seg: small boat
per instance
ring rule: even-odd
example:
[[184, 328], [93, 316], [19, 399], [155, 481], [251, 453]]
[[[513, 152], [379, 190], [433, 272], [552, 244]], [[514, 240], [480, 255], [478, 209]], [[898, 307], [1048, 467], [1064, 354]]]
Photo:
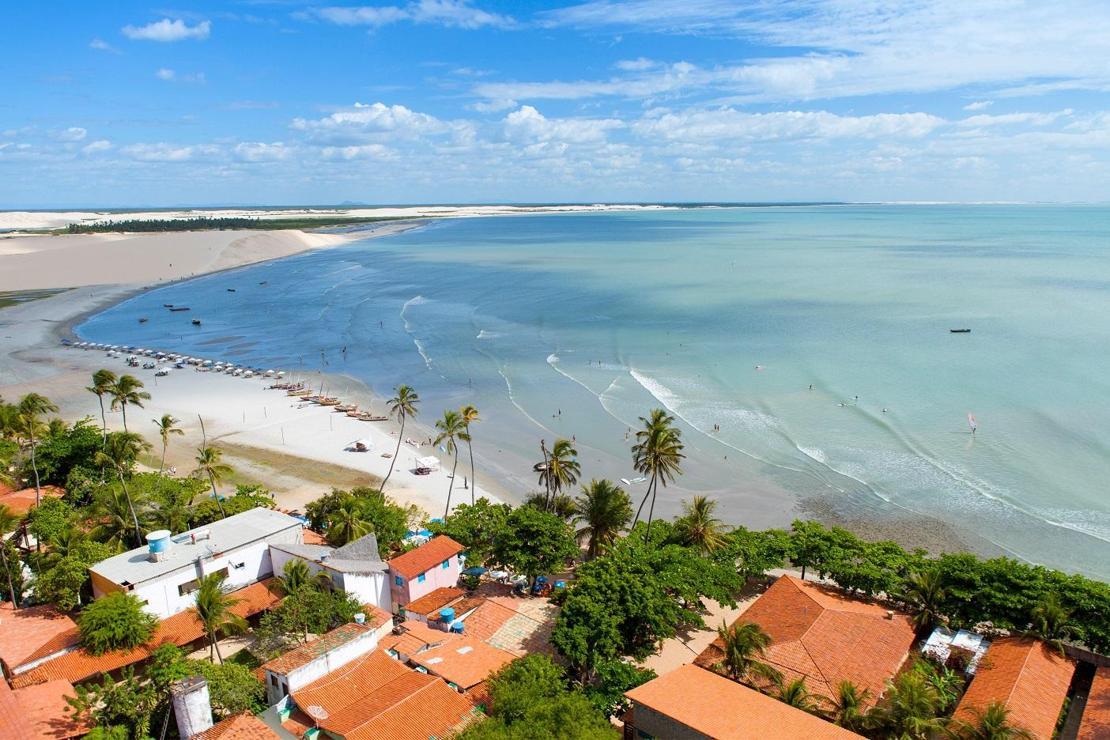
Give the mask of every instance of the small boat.
[[971, 333], [971, 328], [949, 328], [950, 333], [956, 334]]
[[307, 398], [310, 394], [312, 392], [308, 389], [301, 388], [299, 389], [287, 391], [288, 396], [303, 397]]
[[227, 292], [231, 292], [232, 293], [236, 292], [236, 289], [232, 288], [227, 288]]
[[173, 308], [174, 306], [174, 304], [164, 303], [163, 306], [167, 308]]
[[170, 312], [181, 312], [190, 311], [190, 307], [178, 306], [173, 307], [169, 308]]
[[142, 324], [147, 322], [149, 318], [145, 317], [141, 317], [138, 319], [138, 323]]
[[193, 319], [191, 323], [195, 326], [201, 326], [201, 321], [198, 319]]
[[368, 422], [373, 422], [388, 421], [387, 417], [375, 415], [371, 413], [367, 412], [362, 412], [357, 417], [358, 420]]
[[339, 399], [334, 397], [326, 397], [318, 401], [319, 405], [326, 406], [334, 406], [339, 404]]

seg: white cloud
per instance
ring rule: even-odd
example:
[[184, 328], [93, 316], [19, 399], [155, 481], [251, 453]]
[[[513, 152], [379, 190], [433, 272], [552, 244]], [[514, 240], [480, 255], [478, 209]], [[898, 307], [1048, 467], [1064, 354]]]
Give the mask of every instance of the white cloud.
[[369, 104], [356, 103], [353, 107], [341, 110], [319, 119], [295, 118], [290, 125], [294, 130], [306, 132], [312, 140], [337, 146], [371, 143], [375, 140], [414, 139], [424, 136], [453, 133], [460, 134], [471, 125], [464, 122], [456, 123], [444, 121], [430, 115], [414, 111], [402, 105], [386, 105], [380, 102]]
[[91, 142], [82, 148], [82, 152], [86, 154], [92, 154], [107, 151], [111, 149], [112, 145], [110, 141], [103, 139]]
[[964, 106], [963, 105], [963, 110], [973, 112], [988, 109], [994, 102], [990, 100], [982, 100], [980, 101], [975, 101]]
[[320, 151], [322, 158], [329, 160], [385, 159], [394, 159], [394, 152], [384, 145], [376, 144], [356, 145], [341, 147], [323, 147]]
[[235, 156], [241, 160], [249, 162], [274, 161], [286, 159], [292, 154], [292, 149], [281, 142], [268, 143], [262, 142], [240, 142], [233, 149]]
[[982, 114], [969, 117], [958, 122], [960, 126], [969, 127], [1002, 126], [1020, 124], [1040, 127], [1049, 125], [1064, 117], [1070, 117], [1074, 112], [1071, 108], [1059, 111], [1051, 112], [1022, 112], [996, 115]]
[[143, 26], [135, 26], [129, 25], [122, 28], [121, 32], [127, 37], [133, 40], [144, 40], [160, 42], [173, 42], [191, 39], [203, 40], [209, 37], [211, 28], [211, 21], [202, 21], [193, 26], [189, 26], [181, 19], [171, 20], [167, 17]]
[[199, 152], [199, 148], [194, 146], [183, 146], [164, 143], [145, 144], [141, 143], [126, 146], [121, 148], [121, 152], [132, 159], [143, 162], [181, 162], [190, 160]]
[[467, 0], [420, 0], [400, 6], [358, 6], [354, 7], [332, 6], [313, 9], [310, 13], [320, 19], [337, 25], [378, 27], [406, 21], [418, 24], [429, 24], [455, 28], [472, 29], [487, 27], [510, 27], [516, 24], [512, 18], [473, 7]]
[[623, 71], [643, 71], [657, 66], [657, 63], [652, 60], [645, 57], [641, 57], [631, 60], [620, 60], [613, 66]]
[[89, 48], [95, 50], [118, 54], [121, 52], [111, 45], [100, 38], [93, 38], [89, 44]]
[[944, 119], [925, 113], [880, 114], [861, 116], [843, 116], [825, 111], [806, 112], [798, 111], [751, 113], [726, 108], [717, 110], [651, 111], [634, 125], [635, 132], [642, 137], [672, 140], [709, 142], [739, 139], [761, 141], [800, 139], [840, 139], [919, 138], [927, 135], [945, 124]]
[[155, 76], [161, 80], [171, 82], [177, 82], [197, 84], [206, 84], [206, 75], [202, 72], [182, 74], [178, 74], [175, 70], [167, 68], [161, 68], [156, 71]]
[[160, 68], [155, 73], [157, 78], [165, 81], [169, 81], [174, 79], [176, 74], [174, 70], [166, 68]]
[[86, 138], [87, 134], [86, 129], [79, 127], [71, 127], [54, 133], [54, 138], [59, 141], [66, 142], [77, 142]]
[[594, 143], [604, 141], [608, 131], [624, 127], [624, 123], [615, 119], [595, 119], [575, 118], [553, 119], [546, 118], [537, 110], [530, 106], [523, 106], [519, 109], [507, 115], [503, 121], [503, 129], [507, 139], [517, 143], [538, 143], [555, 141], [565, 143]]

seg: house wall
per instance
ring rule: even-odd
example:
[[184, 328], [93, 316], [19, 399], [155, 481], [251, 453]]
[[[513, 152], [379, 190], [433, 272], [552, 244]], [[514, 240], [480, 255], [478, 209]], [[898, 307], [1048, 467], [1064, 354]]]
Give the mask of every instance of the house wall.
[[339, 574], [341, 581], [340, 586], [344, 591], [353, 596], [362, 604], [371, 604], [388, 612], [392, 612], [392, 601], [387, 572], [376, 572], [378, 573], [357, 574], [347, 573]]
[[709, 740], [710, 737], [650, 708], [634, 702], [634, 727], [633, 738], [653, 738], [681, 740]]
[[424, 573], [425, 580], [420, 583], [419, 576], [407, 581], [403, 580], [401, 586], [396, 583], [397, 573], [391, 568], [389, 572], [390, 588], [394, 607], [399, 608], [441, 587], [452, 587], [457, 585], [461, 572], [459, 559], [456, 554], [449, 559], [447, 568], [442, 568], [442, 563], [438, 563]]
[[[355, 639], [324, 654], [312, 661], [289, 672], [283, 676], [266, 671], [266, 679], [267, 701], [270, 706], [276, 704], [285, 696], [332, 672], [374, 650], [378, 644], [380, 638], [379, 629], [362, 633]], [[276, 677], [278, 686], [273, 685]]]

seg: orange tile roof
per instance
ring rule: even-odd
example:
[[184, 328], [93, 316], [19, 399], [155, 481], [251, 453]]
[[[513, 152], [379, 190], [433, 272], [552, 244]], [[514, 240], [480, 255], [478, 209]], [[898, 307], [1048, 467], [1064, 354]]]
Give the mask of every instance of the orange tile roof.
[[438, 566], [444, 561], [464, 551], [464, 547], [446, 535], [439, 535], [422, 545], [408, 552], [388, 560], [389, 569], [407, 579], [412, 579]]
[[458, 639], [411, 656], [410, 661], [445, 679], [464, 690], [468, 689], [484, 681], [493, 673], [514, 660], [516, 656], [508, 652], [491, 646], [471, 636], [463, 636]]
[[[31, 487], [0, 496], [0, 505], [6, 506], [14, 513], [18, 515], [24, 515], [36, 506], [36, 489]], [[40, 487], [42, 497], [61, 498], [65, 493], [65, 489], [57, 486], [49, 485], [44, 485]]]
[[1077, 740], [1103, 740], [1110, 737], [1110, 666], [1101, 666], [1097, 670], [1093, 680], [1080, 726], [1078, 731]]
[[302, 532], [303, 538], [303, 544], [310, 545], [328, 545], [326, 538], [322, 535], [308, 528], [304, 528]]
[[420, 598], [409, 603], [403, 608], [407, 611], [424, 616], [430, 615], [462, 598], [466, 592], [462, 588], [452, 587], [441, 587]]
[[267, 670], [276, 674], [285, 675], [312, 662], [322, 656], [357, 639], [372, 629], [368, 624], [348, 623], [334, 629], [318, 637], [307, 643], [285, 653], [261, 666], [259, 670]]
[[533, 652], [551, 652], [550, 639], [558, 609], [547, 599], [492, 596], [487, 598], [465, 620], [465, 631], [494, 646], [520, 657]]
[[974, 709], [984, 710], [993, 702], [1002, 702], [1010, 711], [1009, 720], [1024, 728], [1038, 738], [1051, 738], [1062, 706], [1066, 698], [1074, 671], [1074, 664], [1041, 641], [1022, 637], [1009, 637], [995, 640], [981, 660], [975, 676], [953, 714], [955, 718], [972, 722], [975, 718]]
[[845, 740], [861, 736], [695, 665], [687, 664], [625, 693], [636, 705], [649, 708], [707, 737], [731, 740], [770, 740], [804, 738], [808, 740]]
[[16, 699], [36, 734], [26, 736], [46, 740], [68, 740], [71, 738], [82, 737], [92, 729], [87, 723], [75, 719], [65, 698], [76, 696], [73, 686], [66, 680], [55, 680], [41, 684], [20, 689], [14, 692]]
[[[915, 632], [909, 617], [898, 612], [888, 619], [888, 608], [881, 604], [852, 598], [842, 591], [783, 575], [736, 620], [757, 623], [773, 640], [762, 660], [780, 671], [787, 681], [802, 678], [811, 692], [823, 696], [833, 696], [837, 685], [844, 679], [870, 691], [872, 705], [882, 695], [887, 680], [895, 675], [905, 660], [915, 640]], [[714, 671], [724, 656], [721, 641], [718, 637], [694, 660], [697, 665]]]
[[[167, 643], [184, 646], [204, 637], [204, 630], [193, 608], [161, 620], [148, 644], [131, 649], [111, 651], [100, 655], [94, 655], [83, 648], [77, 648], [14, 677], [11, 684], [17, 688], [28, 686], [54, 679], [64, 679], [75, 683], [146, 660], [157, 646]], [[236, 591], [230, 595], [240, 600], [230, 610], [237, 615], [246, 618], [273, 607], [281, 601], [280, 590], [275, 579], [271, 578]]]
[[9, 673], [14, 673], [21, 665], [76, 645], [79, 639], [76, 623], [67, 615], [50, 606], [40, 606], [18, 609], [13, 609], [9, 601], [0, 605], [0, 659]]
[[0, 679], [0, 738], [20, 738], [31, 737], [33, 731], [29, 721], [18, 702], [14, 693], [6, 681]]
[[414, 671], [378, 650], [292, 693], [295, 703], [311, 716], [310, 707], [320, 707], [327, 715], [317, 720], [320, 727], [347, 740], [388, 740], [392, 738], [426, 738], [445, 737], [475, 719], [473, 707], [467, 699], [435, 677]]
[[207, 730], [194, 736], [191, 740], [270, 740], [281, 737], [259, 719], [247, 711], [226, 718]]

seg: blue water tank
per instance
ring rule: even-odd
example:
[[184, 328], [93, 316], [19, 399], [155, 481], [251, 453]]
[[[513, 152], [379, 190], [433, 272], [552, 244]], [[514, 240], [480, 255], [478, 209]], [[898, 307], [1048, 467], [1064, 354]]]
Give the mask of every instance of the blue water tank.
[[146, 537], [149, 552], [152, 556], [164, 553], [170, 548], [171, 542], [171, 532], [168, 530], [157, 530], [147, 534]]
[[440, 610], [440, 621], [449, 624], [455, 620], [455, 609], [452, 607], [445, 607]]

